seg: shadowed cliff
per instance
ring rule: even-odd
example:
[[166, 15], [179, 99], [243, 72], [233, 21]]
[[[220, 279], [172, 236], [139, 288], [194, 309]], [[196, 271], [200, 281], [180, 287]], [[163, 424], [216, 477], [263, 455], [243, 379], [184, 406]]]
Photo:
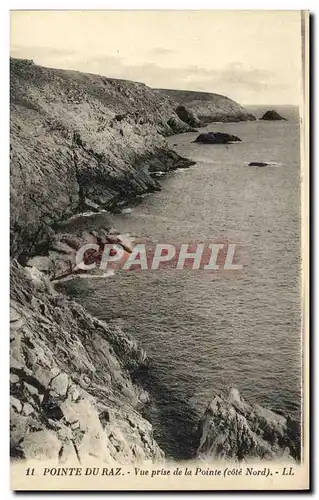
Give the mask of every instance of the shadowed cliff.
[[[73, 271], [73, 257], [78, 246], [89, 239], [104, 243], [110, 240], [108, 232], [84, 234], [54, 233], [51, 226], [81, 211], [104, 208], [110, 210], [132, 197], [161, 188], [152, 174], [190, 166], [193, 162], [168, 149], [164, 136], [190, 131], [195, 127], [211, 121], [230, 121], [253, 120], [253, 116], [228, 98], [211, 94], [174, 91], [155, 91], [142, 84], [72, 71], [45, 68], [24, 60], [11, 60], [11, 139], [10, 143], [11, 175], [11, 254], [17, 258], [32, 252], [42, 243], [49, 240], [46, 251], [23, 267], [14, 259], [11, 266], [10, 338], [11, 342], [11, 457], [15, 459], [28, 458], [54, 458], [61, 464], [70, 459], [80, 461], [88, 455], [110, 462], [133, 463], [145, 460], [163, 460], [163, 453], [154, 439], [151, 424], [141, 416], [148, 414], [149, 396], [138, 382], [147, 363], [144, 351], [114, 322], [105, 323], [95, 318], [79, 305], [58, 293], [49, 279], [62, 277]], [[216, 398], [207, 411], [202, 421], [198, 456], [208, 458], [222, 457], [263, 456], [269, 448], [273, 457], [281, 454], [286, 443], [293, 457], [291, 423], [267, 410], [257, 413], [236, 397], [229, 401]], [[177, 458], [189, 458], [195, 451], [197, 433], [193, 433], [194, 415], [187, 402], [180, 401], [189, 411], [189, 418], [184, 422], [181, 416], [173, 413], [160, 442], [167, 447], [173, 443]], [[170, 388], [161, 388], [155, 380], [148, 380], [144, 385], [155, 390], [160, 399], [174, 398]]]

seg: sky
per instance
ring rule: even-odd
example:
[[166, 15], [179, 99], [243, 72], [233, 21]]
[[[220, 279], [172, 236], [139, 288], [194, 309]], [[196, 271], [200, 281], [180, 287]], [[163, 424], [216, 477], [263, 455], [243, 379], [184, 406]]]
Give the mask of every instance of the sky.
[[299, 11], [209, 11], [11, 11], [11, 56], [32, 59], [39, 65], [76, 70], [142, 82], [152, 87], [159, 88], [197, 90], [223, 94], [245, 105], [298, 104], [300, 100], [301, 82], [301, 19]]

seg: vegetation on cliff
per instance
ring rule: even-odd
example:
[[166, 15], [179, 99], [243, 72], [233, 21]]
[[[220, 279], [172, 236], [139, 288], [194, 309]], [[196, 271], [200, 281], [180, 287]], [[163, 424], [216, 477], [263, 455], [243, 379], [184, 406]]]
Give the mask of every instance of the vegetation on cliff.
[[286, 120], [286, 119], [282, 117], [279, 113], [274, 110], [268, 110], [268, 111], [264, 113], [262, 117], [259, 119], [263, 120], [268, 121], [273, 121]]

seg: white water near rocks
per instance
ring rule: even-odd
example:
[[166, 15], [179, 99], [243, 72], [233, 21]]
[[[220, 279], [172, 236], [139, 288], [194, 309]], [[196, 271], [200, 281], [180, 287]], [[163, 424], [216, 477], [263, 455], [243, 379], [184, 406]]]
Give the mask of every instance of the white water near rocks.
[[[67, 284], [68, 291], [76, 296], [81, 303], [101, 319], [124, 318], [126, 327], [148, 352], [152, 365], [145, 381], [154, 402], [146, 414], [154, 423], [156, 439], [174, 457], [186, 457], [191, 445], [190, 435], [209, 401], [219, 391], [235, 385], [246, 399], [280, 412], [289, 412], [298, 417], [300, 409], [301, 332], [300, 291], [300, 183], [299, 124], [296, 110], [289, 110], [289, 121], [213, 124], [202, 130], [226, 132], [240, 137], [242, 142], [229, 145], [209, 145], [193, 144], [196, 133], [174, 136], [168, 140], [181, 155], [197, 160], [197, 164], [189, 169], [172, 173], [163, 181], [163, 190], [146, 197], [129, 214], [112, 216], [111, 224], [122, 232], [129, 232], [153, 242], [168, 243], [215, 240], [222, 237], [236, 242], [245, 260], [244, 273], [222, 275], [213, 280], [204, 270], [123, 272], [102, 280], [75, 280]], [[251, 161], [272, 162], [270, 167], [247, 167]]]

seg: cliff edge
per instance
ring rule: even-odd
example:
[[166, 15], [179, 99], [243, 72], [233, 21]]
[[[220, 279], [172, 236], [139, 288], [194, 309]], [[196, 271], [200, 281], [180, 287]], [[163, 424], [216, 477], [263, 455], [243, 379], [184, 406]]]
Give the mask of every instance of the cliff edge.
[[154, 440], [151, 425], [141, 416], [140, 411], [148, 401], [147, 393], [132, 381], [133, 372], [147, 363], [145, 352], [115, 324], [108, 324], [93, 317], [78, 304], [56, 292], [48, 279], [35, 268], [24, 268], [14, 261], [11, 270], [10, 336], [11, 346], [11, 365], [10, 388], [11, 425], [10, 440], [11, 455], [12, 459], [52, 459], [61, 464], [69, 460], [75, 462], [92, 456], [108, 463], [117, 462], [121, 464], [162, 459], [164, 455]]

